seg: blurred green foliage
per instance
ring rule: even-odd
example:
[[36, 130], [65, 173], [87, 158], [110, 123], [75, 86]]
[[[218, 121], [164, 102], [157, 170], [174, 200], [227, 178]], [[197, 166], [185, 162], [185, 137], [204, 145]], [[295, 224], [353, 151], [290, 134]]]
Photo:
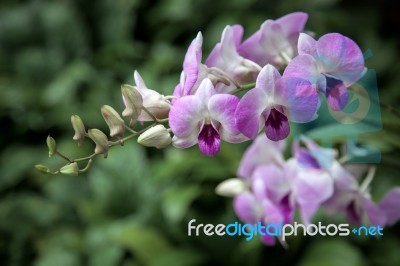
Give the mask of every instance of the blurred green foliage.
[[[162, 150], [146, 149], [132, 142], [111, 151], [107, 160], [97, 158], [94, 167], [87, 174], [76, 177], [43, 175], [32, 168], [37, 163], [45, 163], [57, 170], [62, 164], [61, 160], [47, 158], [46, 137], [49, 133], [56, 138], [59, 148], [66, 153], [81, 156], [90, 153], [93, 148], [88, 142], [78, 149], [72, 139], [73, 132], [69, 120], [71, 114], [79, 114], [88, 126], [107, 130], [100, 114], [100, 105], [109, 104], [121, 111], [122, 106], [119, 87], [121, 83], [133, 84], [133, 70], [138, 69], [148, 86], [169, 95], [178, 81], [185, 50], [198, 31], [203, 31], [205, 56], [218, 40], [225, 25], [239, 23], [244, 25], [246, 37], [256, 30], [265, 19], [279, 17], [289, 12], [301, 10], [311, 14], [306, 28], [319, 36], [328, 32], [339, 32], [352, 38], [365, 50], [371, 49], [373, 56], [366, 61], [367, 66], [377, 72], [381, 99], [397, 109], [400, 98], [400, 42], [397, 30], [400, 24], [396, 2], [387, 1], [289, 0], [281, 1], [143, 0], [53, 1], [35, 0], [29, 1], [3, 0], [0, 4], [0, 119], [2, 127], [0, 165], [0, 265], [68, 266], [73, 265], [264, 265], [265, 261], [273, 265], [327, 265], [331, 266], [380, 265], [400, 265], [399, 225], [386, 230], [383, 239], [323, 238], [292, 238], [289, 251], [279, 247], [265, 247], [256, 240], [248, 242], [238, 237], [187, 237], [187, 222], [194, 218], [199, 223], [230, 223], [236, 220], [230, 200], [214, 195], [214, 187], [222, 180], [234, 176], [242, 152], [246, 145], [224, 145], [218, 157], [210, 159], [200, 155], [196, 148], [182, 151], [173, 149]], [[384, 130], [365, 137], [367, 142], [375, 142], [384, 152], [373, 187], [377, 199], [390, 187], [399, 184], [400, 126], [393, 116], [383, 110]]]

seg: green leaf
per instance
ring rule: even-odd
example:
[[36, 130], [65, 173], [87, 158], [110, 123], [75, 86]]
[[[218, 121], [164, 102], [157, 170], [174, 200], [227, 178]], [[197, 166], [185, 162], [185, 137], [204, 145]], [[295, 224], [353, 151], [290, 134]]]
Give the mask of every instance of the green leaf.
[[170, 252], [171, 248], [169, 244], [165, 239], [160, 232], [153, 228], [131, 222], [127, 222], [115, 227], [112, 233], [112, 238], [114, 242], [130, 250], [137, 257], [139, 261], [147, 265], [157, 260], [157, 258]]
[[167, 266], [171, 265], [178, 266], [184, 266], [203, 265], [204, 263], [204, 254], [200, 254], [198, 250], [183, 249], [178, 250], [176, 249], [161, 256], [155, 259], [150, 265], [151, 266]]
[[173, 188], [166, 192], [163, 197], [162, 206], [163, 211], [168, 220], [174, 223], [181, 221], [184, 217], [189, 207], [195, 198], [196, 199], [202, 192], [201, 187], [194, 185], [188, 185], [186, 186], [181, 186]]
[[365, 266], [366, 262], [363, 258], [362, 253], [355, 247], [349, 244], [347, 241], [339, 239], [320, 239], [320, 241], [315, 241], [307, 250], [301, 261], [297, 266], [322, 266], [320, 265], [329, 266]]

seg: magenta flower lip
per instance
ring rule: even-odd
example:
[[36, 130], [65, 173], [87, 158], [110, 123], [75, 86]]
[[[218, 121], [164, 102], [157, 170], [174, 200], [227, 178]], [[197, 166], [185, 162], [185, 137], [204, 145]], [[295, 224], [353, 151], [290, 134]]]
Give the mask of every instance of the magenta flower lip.
[[217, 94], [213, 85], [209, 79], [204, 79], [195, 94], [182, 97], [176, 100], [172, 106], [169, 115], [169, 124], [174, 134], [173, 145], [180, 148], [186, 148], [194, 145], [199, 144], [200, 151], [209, 156], [217, 154], [220, 148], [220, 140], [224, 140], [233, 143], [241, 142], [247, 139], [237, 129], [234, 116], [234, 112], [239, 101], [238, 97], [230, 94]]
[[267, 65], [261, 71], [256, 82], [256, 87], [244, 95], [237, 107], [235, 113], [236, 122], [239, 130], [247, 137], [254, 139], [264, 126], [267, 137], [272, 140], [277, 141], [285, 138], [289, 135], [290, 131], [289, 121], [300, 122], [304, 123], [315, 119], [318, 106], [318, 95], [315, 89], [310, 82], [304, 79], [282, 77], [277, 70], [271, 65]]

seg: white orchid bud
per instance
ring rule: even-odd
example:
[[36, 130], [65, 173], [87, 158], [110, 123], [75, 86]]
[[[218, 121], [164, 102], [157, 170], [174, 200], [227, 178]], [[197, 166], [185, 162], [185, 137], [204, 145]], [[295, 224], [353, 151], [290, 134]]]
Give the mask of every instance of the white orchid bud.
[[89, 129], [88, 132], [89, 137], [94, 141], [96, 145], [95, 150], [94, 152], [97, 154], [104, 154], [105, 159], [106, 158], [108, 153], [109, 146], [108, 145], [108, 139], [106, 135], [101, 131], [98, 129]]
[[102, 115], [110, 130], [110, 136], [112, 137], [116, 136], [120, 138], [122, 138], [124, 134], [125, 125], [124, 122], [120, 116], [111, 106], [106, 105], [102, 106], [101, 111]]
[[82, 120], [78, 115], [72, 115], [71, 118], [71, 123], [75, 132], [73, 138], [78, 144], [79, 147], [82, 143], [84, 139], [86, 134], [86, 130]]
[[171, 144], [171, 137], [169, 131], [162, 125], [157, 125], [147, 130], [139, 136], [137, 142], [142, 145], [145, 146], [149, 147], [164, 148]]
[[248, 190], [248, 188], [246, 184], [242, 179], [236, 178], [230, 178], [218, 184], [215, 190], [216, 194], [223, 196], [229, 197], [233, 197], [239, 194]]
[[75, 176], [78, 175], [79, 172], [79, 168], [77, 163], [75, 162], [73, 163], [71, 163], [64, 166], [60, 169], [60, 173], [67, 175]]
[[[167, 98], [156, 91], [148, 88], [147, 87], [139, 73], [135, 70], [134, 77], [136, 85], [136, 89], [139, 91], [143, 98], [143, 105], [152, 115], [158, 119], [162, 119], [167, 118], [169, 113], [170, 107], [170, 102], [166, 99]], [[154, 119], [144, 111], [142, 111], [138, 119], [140, 121], [151, 121]]]
[[134, 87], [126, 84], [121, 86], [121, 89], [123, 101], [125, 105], [125, 109], [122, 113], [123, 116], [127, 117], [131, 117], [132, 120], [135, 121], [137, 120], [139, 116], [142, 111], [143, 101], [143, 99], [141, 93]]

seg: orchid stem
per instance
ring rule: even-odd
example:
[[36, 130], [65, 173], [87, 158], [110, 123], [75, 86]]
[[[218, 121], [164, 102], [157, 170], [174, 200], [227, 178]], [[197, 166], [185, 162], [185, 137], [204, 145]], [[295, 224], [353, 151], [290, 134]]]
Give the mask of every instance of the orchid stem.
[[[117, 146], [123, 144], [124, 142], [129, 140], [139, 135], [152, 127], [156, 126], [158, 122], [163, 122], [168, 121], [168, 119], [164, 119], [158, 120], [157, 118], [157, 122], [155, 122], [139, 131], [135, 131], [132, 129], [125, 125], [125, 129], [126, 127], [132, 134], [124, 138], [117, 141], [109, 141], [108, 146], [111, 147]], [[79, 174], [87, 171], [90, 167], [93, 161], [91, 160], [95, 157], [100, 154], [94, 153], [85, 157], [75, 159], [71, 159], [61, 153], [57, 151], [56, 150], [56, 154], [60, 156], [62, 158], [66, 160], [70, 163], [86, 161], [88, 161], [87, 165], [83, 169], [79, 170]]]
[[255, 88], [256, 83], [254, 82], [255, 83], [251, 83], [240, 85], [238, 85], [236, 89], [229, 93], [234, 94], [235, 94], [242, 91], [249, 90]]
[[70, 163], [73, 163], [75, 161], [70, 159], [69, 158], [58, 151], [55, 152], [55, 153], [60, 156], [60, 157], [64, 159]]

